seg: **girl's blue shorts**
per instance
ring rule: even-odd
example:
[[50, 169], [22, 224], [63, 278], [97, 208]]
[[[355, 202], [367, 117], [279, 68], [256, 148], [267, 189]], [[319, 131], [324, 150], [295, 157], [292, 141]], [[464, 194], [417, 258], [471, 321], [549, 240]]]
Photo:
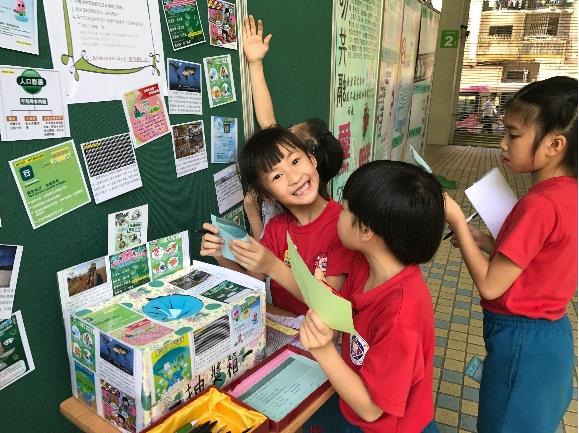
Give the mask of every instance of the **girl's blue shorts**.
[[573, 369], [575, 358], [573, 347], [573, 334], [567, 316], [555, 321], [497, 314], [484, 310], [483, 331], [487, 355], [484, 361], [479, 398], [478, 433], [554, 433], [561, 421], [571, 401]]

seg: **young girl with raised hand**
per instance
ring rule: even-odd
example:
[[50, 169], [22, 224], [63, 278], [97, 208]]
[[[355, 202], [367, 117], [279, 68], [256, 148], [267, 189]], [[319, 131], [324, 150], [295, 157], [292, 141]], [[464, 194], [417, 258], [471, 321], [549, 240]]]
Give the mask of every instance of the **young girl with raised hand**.
[[326, 275], [328, 283], [339, 291], [343, 283], [353, 253], [343, 247], [337, 232], [337, 221], [342, 208], [337, 202], [325, 198], [319, 194], [319, 175], [316, 169], [316, 161], [306, 146], [292, 132], [280, 127], [272, 127], [260, 131], [248, 140], [241, 152], [238, 161], [243, 182], [252, 189], [269, 199], [275, 200], [283, 206], [286, 211], [275, 216], [267, 225], [260, 243], [252, 238], [248, 241], [232, 241], [229, 246], [236, 259], [237, 263], [222, 257], [221, 252], [223, 242], [216, 227], [206, 223], [203, 227], [212, 233], [203, 235], [200, 254], [204, 256], [214, 256], [220, 266], [248, 273], [259, 278], [270, 276], [272, 299], [275, 305], [298, 314], [306, 314], [307, 306], [300, 301], [301, 294], [288, 265], [287, 252], [287, 232], [290, 235], [300, 254], [312, 272], [319, 267]]
[[[514, 95], [507, 105], [504, 122], [506, 132], [501, 144], [501, 157], [504, 164], [516, 173], [531, 173], [534, 184], [508, 215], [495, 241], [476, 230], [469, 230], [460, 206], [446, 195], [446, 221], [454, 231], [465, 262], [480, 293], [484, 316], [483, 333], [487, 352], [480, 385], [478, 433], [550, 433], [555, 432], [571, 400], [573, 367], [574, 363], [573, 336], [566, 312], [567, 305], [577, 290], [577, 132], [577, 80], [567, 77], [555, 77], [529, 84]], [[490, 253], [489, 259], [483, 255], [479, 247]]]

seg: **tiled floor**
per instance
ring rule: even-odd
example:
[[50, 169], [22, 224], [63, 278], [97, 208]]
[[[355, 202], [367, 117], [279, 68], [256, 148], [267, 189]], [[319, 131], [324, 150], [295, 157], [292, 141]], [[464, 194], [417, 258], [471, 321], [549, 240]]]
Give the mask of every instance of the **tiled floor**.
[[[476, 432], [476, 419], [478, 408], [478, 383], [463, 375], [464, 366], [474, 354], [484, 359], [485, 351], [482, 336], [482, 311], [479, 304], [480, 298], [466, 267], [462, 261], [460, 251], [452, 247], [449, 241], [444, 241], [432, 261], [423, 267], [423, 272], [431, 291], [435, 308], [436, 330], [435, 374], [433, 388], [436, 398], [436, 419], [441, 433], [457, 433]], [[464, 189], [493, 167], [499, 167], [518, 196], [524, 195], [530, 185], [530, 175], [515, 175], [505, 170], [500, 160], [498, 149], [456, 146], [431, 146], [426, 149], [426, 159], [435, 173], [458, 182], [458, 189], [447, 191], [460, 204], [467, 216], [474, 211], [464, 193]], [[577, 365], [574, 376], [574, 399], [563, 421], [560, 431], [566, 433], [577, 432]], [[574, 330], [575, 342], [577, 342], [577, 296], [568, 307], [568, 314]], [[484, 228], [479, 218], [471, 223]]]

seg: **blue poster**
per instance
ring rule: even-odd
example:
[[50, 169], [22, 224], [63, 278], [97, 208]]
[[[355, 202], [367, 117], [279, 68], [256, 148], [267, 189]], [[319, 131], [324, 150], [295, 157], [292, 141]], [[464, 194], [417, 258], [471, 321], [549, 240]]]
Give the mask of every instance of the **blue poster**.
[[211, 116], [211, 163], [227, 163], [236, 162], [237, 158], [237, 118]]

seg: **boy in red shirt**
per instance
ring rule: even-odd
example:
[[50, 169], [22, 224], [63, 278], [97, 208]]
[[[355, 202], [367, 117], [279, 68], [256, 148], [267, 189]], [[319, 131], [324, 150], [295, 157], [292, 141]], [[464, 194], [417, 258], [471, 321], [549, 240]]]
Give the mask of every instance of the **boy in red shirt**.
[[432, 394], [433, 357], [435, 344], [433, 307], [429, 291], [423, 279], [418, 264], [430, 260], [439, 246], [444, 224], [444, 200], [440, 186], [433, 176], [410, 164], [393, 161], [375, 161], [362, 166], [351, 175], [344, 188], [344, 207], [338, 222], [338, 233], [344, 247], [361, 252], [353, 262], [340, 294], [352, 302], [355, 335], [343, 335], [341, 356], [332, 343], [333, 333], [311, 309], [300, 327], [300, 342], [320, 364], [340, 398], [341, 417], [337, 409], [329, 416], [322, 416], [332, 410], [332, 402], [308, 423], [305, 432], [330, 433], [360, 432], [369, 433], [407, 433], [436, 432]]

